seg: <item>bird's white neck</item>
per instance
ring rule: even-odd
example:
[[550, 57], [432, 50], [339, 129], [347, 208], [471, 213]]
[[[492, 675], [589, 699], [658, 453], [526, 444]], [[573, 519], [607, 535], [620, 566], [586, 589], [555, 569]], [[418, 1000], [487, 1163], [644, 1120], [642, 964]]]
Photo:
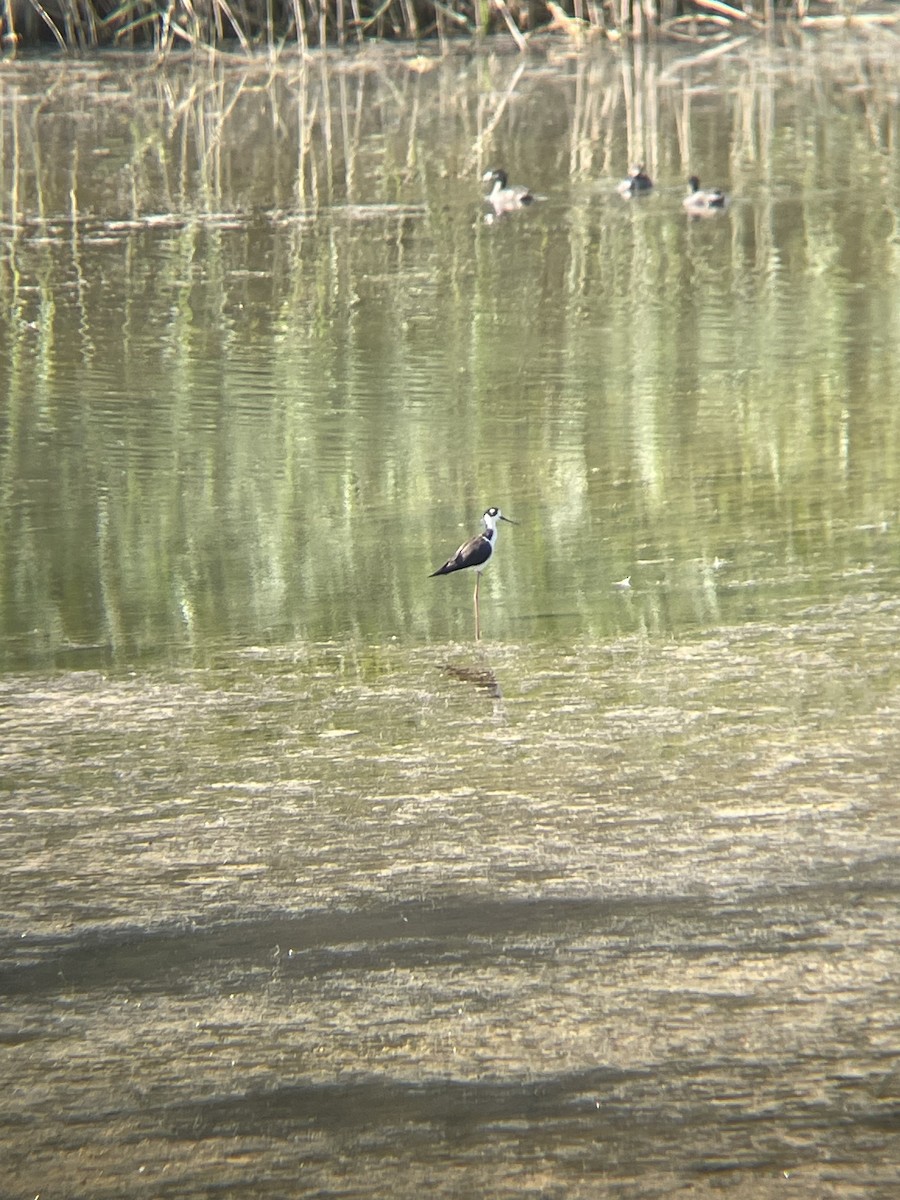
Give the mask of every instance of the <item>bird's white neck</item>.
[[483, 519], [485, 530], [484, 536], [495, 545], [499, 530], [498, 519], [485, 512]]

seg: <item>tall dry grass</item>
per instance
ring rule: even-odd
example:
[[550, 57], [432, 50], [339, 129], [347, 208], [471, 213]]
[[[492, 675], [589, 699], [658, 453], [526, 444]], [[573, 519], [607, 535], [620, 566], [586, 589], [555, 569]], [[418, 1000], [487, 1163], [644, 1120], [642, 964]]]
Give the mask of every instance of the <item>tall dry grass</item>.
[[536, 38], [551, 35], [580, 43], [591, 39], [656, 38], [709, 42], [727, 38], [737, 32], [763, 29], [782, 18], [810, 28], [849, 24], [862, 28], [900, 22], [893, 5], [868, 5], [857, 0], [637, 0], [120, 0], [1, 0], [0, 29], [5, 54], [50, 45], [66, 51], [82, 52], [101, 47], [148, 49], [161, 56], [177, 50], [212, 51], [227, 49], [247, 53], [262, 49], [274, 54], [286, 48], [342, 47], [372, 40], [436, 41], [445, 49], [451, 41], [496, 34], [511, 38], [521, 52]]

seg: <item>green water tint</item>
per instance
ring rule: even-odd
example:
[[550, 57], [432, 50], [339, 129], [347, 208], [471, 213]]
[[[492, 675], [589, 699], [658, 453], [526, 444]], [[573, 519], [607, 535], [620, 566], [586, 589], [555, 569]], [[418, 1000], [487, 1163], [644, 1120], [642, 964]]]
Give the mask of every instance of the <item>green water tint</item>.
[[[221, 646], [355, 638], [423, 643], [472, 637], [471, 588], [459, 578], [438, 589], [426, 577], [495, 503], [521, 521], [485, 574], [481, 611], [485, 638], [548, 639], [712, 628], [862, 589], [896, 590], [898, 304], [896, 124], [896, 64], [874, 44], [867, 52], [734, 52], [693, 70], [657, 57], [624, 64], [608, 54], [547, 65], [496, 58], [450, 59], [424, 76], [407, 70], [401, 57], [366, 56], [267, 76], [234, 70], [144, 73], [116, 64], [68, 68], [47, 110], [40, 65], [4, 80], [4, 167], [17, 201], [3, 268], [2, 579], [0, 642], [7, 665], [96, 665], [188, 659]], [[480, 182], [484, 162], [501, 162], [547, 200], [487, 225]], [[735, 196], [729, 213], [692, 222], [681, 209], [689, 169]], [[620, 201], [614, 185], [638, 151], [657, 185], [638, 205]], [[26, 136], [54, 151], [23, 157]], [[71, 122], [70, 111], [92, 105], [92, 123]]]
[[[669, 57], [449, 58], [424, 74], [397, 55], [367, 54], [280, 70], [254, 65], [136, 71], [134, 61], [16, 66], [0, 77], [0, 159], [9, 197], [0, 270], [0, 627], [3, 788], [0, 1048], [12, 1083], [0, 1100], [2, 1185], [17, 1194], [104, 1198], [309, 1196], [657, 1197], [661, 1195], [893, 1199], [900, 1184], [896, 1137], [898, 679], [898, 161], [897, 57], [876, 39], [787, 50], [746, 44], [694, 63]], [[491, 504], [514, 517], [480, 586], [482, 641], [473, 641], [471, 574], [428, 579]], [[547, 199], [487, 224], [480, 177], [494, 164]], [[726, 214], [693, 222], [681, 208], [689, 173], [735, 197]], [[656, 181], [649, 197], [623, 202], [614, 186], [636, 158]]]

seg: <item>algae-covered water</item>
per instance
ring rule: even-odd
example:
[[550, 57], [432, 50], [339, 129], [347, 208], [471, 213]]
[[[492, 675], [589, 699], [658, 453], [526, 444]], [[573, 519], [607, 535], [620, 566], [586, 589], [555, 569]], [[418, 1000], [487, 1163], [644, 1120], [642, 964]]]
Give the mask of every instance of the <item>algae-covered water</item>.
[[[0, 1194], [49, 1197], [566, 1196], [892, 1197], [898, 1188], [898, 845], [900, 562], [898, 558], [898, 65], [889, 39], [738, 45], [698, 58], [607, 53], [422, 57], [374, 51], [288, 66], [16, 62], [0, 79], [0, 165], [7, 181], [0, 283], [0, 517], [0, 916]], [[492, 503], [512, 517], [480, 587], [482, 640], [474, 641], [471, 577], [428, 578]], [[479, 177], [498, 162], [546, 198], [491, 221]], [[733, 195], [725, 214], [692, 221], [681, 204], [690, 171]], [[615, 182], [640, 157], [657, 184], [646, 200], [622, 201]]]

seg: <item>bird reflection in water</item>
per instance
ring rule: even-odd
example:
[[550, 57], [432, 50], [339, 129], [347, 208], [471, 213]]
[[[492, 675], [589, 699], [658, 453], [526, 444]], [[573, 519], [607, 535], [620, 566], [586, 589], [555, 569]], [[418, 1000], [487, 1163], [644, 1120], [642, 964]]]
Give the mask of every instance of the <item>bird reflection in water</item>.
[[441, 669], [446, 675], [463, 683], [469, 684], [485, 691], [494, 698], [499, 700], [503, 698], [502, 689], [494, 671], [488, 667], [475, 667], [453, 664], [445, 664]]

